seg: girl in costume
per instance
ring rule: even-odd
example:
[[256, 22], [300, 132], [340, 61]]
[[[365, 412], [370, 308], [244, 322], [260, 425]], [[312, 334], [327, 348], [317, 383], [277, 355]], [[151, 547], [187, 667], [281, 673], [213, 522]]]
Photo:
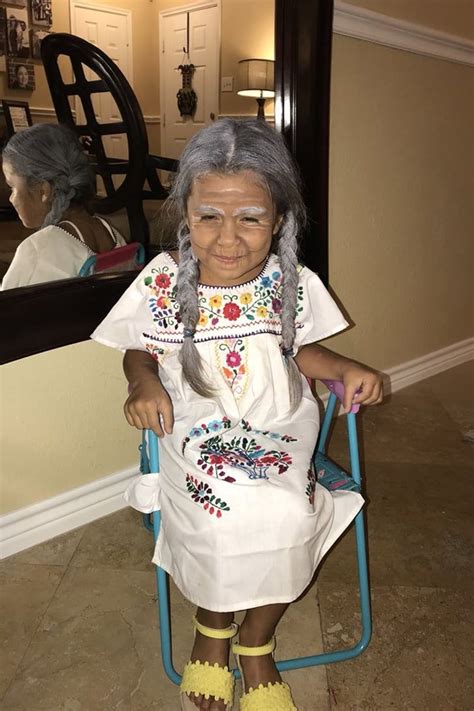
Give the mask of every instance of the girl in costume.
[[[163, 252], [148, 264], [94, 333], [94, 340], [125, 351], [124, 369], [131, 388], [124, 412], [130, 425], [153, 429], [161, 438], [161, 473], [137, 476], [125, 494], [130, 504], [142, 512], [162, 511], [162, 522], [153, 561], [168, 571], [183, 594], [197, 606], [194, 645], [180, 685], [182, 709], [222, 711], [233, 708], [233, 677], [228, 668], [229, 647], [237, 657], [243, 673], [242, 711], [291, 711], [296, 709], [288, 685], [283, 683], [273, 661], [274, 631], [286, 608], [309, 586], [319, 562], [364, 504], [359, 494], [347, 491], [329, 492], [317, 483], [312, 461], [318, 430], [318, 407], [306, 378], [343, 380], [346, 410], [354, 403], [374, 404], [382, 400], [382, 382], [379, 373], [320, 347], [317, 342], [347, 327], [347, 323], [317, 275], [298, 262], [298, 239], [306, 220], [297, 171], [281, 136], [261, 120], [222, 119], [194, 136], [184, 150], [168, 206], [177, 223], [177, 252]], [[237, 610], [247, 611], [239, 630], [233, 620]]]

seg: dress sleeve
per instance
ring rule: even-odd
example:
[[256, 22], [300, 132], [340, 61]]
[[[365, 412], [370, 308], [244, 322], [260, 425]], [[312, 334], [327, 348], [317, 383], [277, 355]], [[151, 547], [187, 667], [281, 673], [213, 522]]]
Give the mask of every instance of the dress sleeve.
[[118, 349], [124, 352], [128, 350], [146, 350], [142, 337], [143, 333], [153, 332], [154, 328], [153, 317], [146, 303], [149, 296], [149, 290], [145, 283], [146, 276], [149, 271], [160, 264], [162, 258], [160, 254], [150, 262], [139, 274], [108, 314], [91, 335], [92, 339], [104, 345]]
[[294, 346], [296, 352], [304, 345], [322, 340], [343, 330], [349, 325], [335, 302], [318, 276], [307, 268], [303, 267], [300, 273], [300, 281], [297, 306], [296, 331]]

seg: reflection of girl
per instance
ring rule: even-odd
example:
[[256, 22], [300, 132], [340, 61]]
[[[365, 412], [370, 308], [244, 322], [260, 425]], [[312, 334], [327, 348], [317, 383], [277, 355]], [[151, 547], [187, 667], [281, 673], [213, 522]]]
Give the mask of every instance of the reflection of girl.
[[15, 80], [11, 83], [11, 88], [24, 89], [28, 89], [29, 81], [29, 76], [27, 67], [23, 63], [15, 66]]
[[297, 262], [298, 241], [304, 222], [304, 207], [293, 163], [282, 138], [263, 121], [222, 119], [194, 136], [184, 150], [169, 201], [178, 218], [177, 252], [160, 254], [149, 263], [92, 336], [95, 340], [126, 351], [124, 366], [131, 390], [124, 410], [129, 423], [139, 428], [151, 427], [161, 437], [162, 473], [139, 475], [126, 494], [130, 503], [143, 512], [162, 509], [162, 525], [153, 560], [170, 573], [186, 597], [197, 605], [194, 646], [180, 686], [182, 709], [222, 711], [232, 709], [233, 677], [228, 668], [229, 642], [239, 631], [233, 621], [235, 610], [247, 610], [239, 632], [239, 644], [231, 646], [241, 661], [244, 681], [241, 711], [296, 711], [287, 685], [282, 683], [272, 657], [275, 629], [287, 606], [308, 588], [319, 562], [361, 507], [363, 498], [351, 491], [330, 493], [317, 483], [311, 459], [318, 431], [318, 408], [305, 377], [343, 380], [347, 410], [353, 401], [372, 404], [382, 399], [380, 374], [323, 348], [317, 342], [345, 328], [348, 324], [316, 274]]
[[123, 237], [103, 219], [90, 213], [88, 205], [93, 193], [93, 181], [88, 161], [75, 134], [65, 126], [48, 124], [43, 124], [30, 127], [12, 137], [3, 150], [3, 170], [7, 183], [12, 191], [10, 200], [25, 227], [33, 228], [37, 231], [21, 243], [3, 280], [2, 288], [6, 289], [77, 276], [82, 265], [91, 254], [104, 252], [125, 244]]

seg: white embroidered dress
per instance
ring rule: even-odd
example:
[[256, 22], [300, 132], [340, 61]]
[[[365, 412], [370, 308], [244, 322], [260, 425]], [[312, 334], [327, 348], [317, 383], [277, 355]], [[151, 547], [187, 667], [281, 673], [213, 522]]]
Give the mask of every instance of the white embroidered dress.
[[[302, 593], [311, 580], [319, 562], [364, 503], [360, 494], [347, 491], [329, 492], [317, 483], [311, 462], [319, 427], [318, 406], [303, 375], [303, 400], [295, 413], [290, 416], [286, 366], [280, 348], [281, 273], [277, 256], [271, 254], [260, 275], [250, 282], [230, 287], [199, 286], [200, 317], [194, 339], [217, 395], [211, 400], [196, 394], [183, 379], [179, 356], [183, 335], [175, 293], [178, 266], [167, 252], [150, 261], [91, 337], [102, 344], [118, 348], [148, 351], [158, 361], [160, 377], [173, 402], [175, 421], [173, 432], [160, 440], [160, 474], [138, 475], [125, 493], [128, 503], [143, 513], [161, 509], [162, 523], [153, 561], [169, 572], [185, 596], [198, 606], [221, 612], [292, 601]], [[298, 292], [295, 350], [305, 344], [321, 340], [345, 328], [348, 324], [316, 274], [302, 267]]]

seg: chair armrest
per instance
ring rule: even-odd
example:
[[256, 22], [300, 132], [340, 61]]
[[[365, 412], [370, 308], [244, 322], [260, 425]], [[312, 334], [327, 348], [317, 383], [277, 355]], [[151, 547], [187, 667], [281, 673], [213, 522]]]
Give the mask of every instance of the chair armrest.
[[[323, 382], [329, 390], [331, 392], [343, 403], [345, 390], [342, 381], [324, 380], [320, 381]], [[360, 408], [360, 404], [354, 404], [351, 409], [349, 413], [357, 413]]]

